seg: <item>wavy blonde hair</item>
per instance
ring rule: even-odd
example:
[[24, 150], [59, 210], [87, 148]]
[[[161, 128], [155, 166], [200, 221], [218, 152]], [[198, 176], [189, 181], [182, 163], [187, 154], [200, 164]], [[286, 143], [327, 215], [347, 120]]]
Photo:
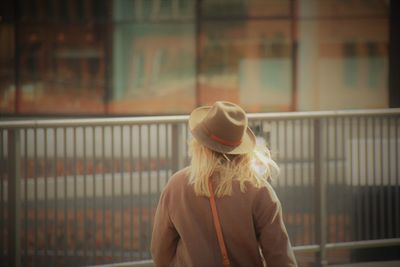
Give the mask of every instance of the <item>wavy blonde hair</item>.
[[201, 144], [193, 138], [189, 144], [189, 151], [191, 155], [191, 164], [189, 168], [189, 184], [193, 184], [196, 195], [209, 197], [210, 193], [208, 187], [208, 180], [211, 176], [218, 182], [215, 191], [216, 198], [232, 194], [232, 181], [236, 180], [240, 182], [240, 190], [245, 193], [246, 187], [245, 183], [248, 182], [258, 188], [266, 185], [269, 179], [272, 179], [279, 174], [279, 168], [275, 162], [271, 159], [271, 154], [267, 147], [258, 146], [250, 153], [239, 155], [227, 155], [213, 151]]

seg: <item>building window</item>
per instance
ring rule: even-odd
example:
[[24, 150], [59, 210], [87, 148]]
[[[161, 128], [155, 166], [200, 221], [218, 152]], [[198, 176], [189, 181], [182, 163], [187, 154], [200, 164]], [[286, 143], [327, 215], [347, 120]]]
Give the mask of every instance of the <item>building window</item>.
[[344, 84], [349, 88], [356, 88], [357, 83], [358, 63], [356, 47], [356, 43], [352, 42], [347, 42], [343, 44], [343, 56], [344, 56], [343, 60], [344, 66], [343, 65]]
[[143, 53], [139, 52], [138, 52], [135, 60], [134, 67], [134, 87], [135, 91], [137, 91], [143, 88], [144, 84], [144, 68], [145, 62]]
[[379, 53], [379, 48], [377, 43], [370, 42], [366, 44], [367, 48], [368, 62], [368, 87], [369, 89], [378, 90], [380, 86], [380, 81], [382, 80], [382, 76], [384, 73], [384, 59]]

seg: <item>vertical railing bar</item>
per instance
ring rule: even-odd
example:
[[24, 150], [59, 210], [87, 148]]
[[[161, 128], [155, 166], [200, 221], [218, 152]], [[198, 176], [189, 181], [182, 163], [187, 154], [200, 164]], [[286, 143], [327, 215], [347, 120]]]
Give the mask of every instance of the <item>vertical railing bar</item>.
[[[24, 130], [24, 159], [25, 157], [24, 166], [24, 171], [25, 169], [24, 176], [24, 186], [25, 190], [24, 191], [25, 211], [25, 222], [24, 220], [25, 226], [24, 224], [25, 232], [25, 242], [24, 246], [25, 246], [24, 252], [25, 256], [25, 265], [28, 265], [29, 261], [28, 240], [29, 233], [28, 235], [28, 211], [29, 207], [28, 198], [28, 148], [27, 150], [28, 144], [27, 137], [28, 133], [28, 129], [26, 127]], [[3, 229], [2, 225], [1, 227], [0, 225], [0, 229]], [[2, 160], [0, 157], [0, 162], [2, 162]], [[3, 140], [1, 135], [1, 141]], [[3, 200], [2, 196], [1, 199]], [[1, 153], [2, 155], [2, 150]]]
[[45, 128], [43, 129], [44, 139], [44, 189], [44, 238], [44, 260], [45, 266], [47, 266], [48, 258], [48, 244], [47, 240], [49, 235], [48, 234], [48, 219], [47, 221], [48, 213], [48, 193], [47, 195], [48, 187], [47, 166], [47, 134], [48, 130], [49, 129]]
[[[347, 203], [349, 195], [347, 191], [346, 176], [347, 172], [346, 171], [346, 159], [347, 161], [346, 152], [346, 123], [345, 116], [341, 118], [342, 129], [341, 133], [342, 139], [342, 157], [343, 161], [342, 174], [342, 185], [343, 189], [341, 190], [342, 192], [342, 198], [345, 203]], [[349, 222], [348, 216], [348, 212], [346, 208], [347, 205], [342, 205], [341, 211], [342, 213], [343, 219], [342, 221], [344, 229], [343, 228], [344, 236], [344, 240], [342, 241], [346, 241], [350, 240], [350, 238], [349, 231], [347, 226]]]
[[[5, 160], [3, 156], [4, 152], [4, 148], [3, 135], [4, 130], [0, 128], [0, 179], [1, 177], [0, 184], [0, 261], [6, 263], [5, 259], [4, 238], [4, 231], [6, 230], [4, 224], [5, 217], [4, 214], [3, 206], [5, 202], [3, 194], [4, 187], [5, 173]], [[27, 241], [27, 234], [25, 237], [25, 251], [27, 251], [26, 247]], [[27, 225], [25, 222], [25, 230]], [[25, 128], [25, 135], [27, 130]], [[27, 203], [26, 199], [24, 203]], [[26, 215], [25, 218], [27, 218]], [[26, 145], [26, 140], [25, 143]], [[25, 187], [26, 189], [26, 184]]]
[[160, 144], [162, 143], [160, 140], [160, 123], [157, 123], [157, 127], [156, 131], [157, 131], [156, 137], [157, 143], [156, 149], [157, 149], [157, 186], [156, 192], [157, 196], [156, 203], [155, 205], [157, 205], [159, 199], [161, 188], [160, 175], [161, 177], [160, 171], [161, 173], [161, 166], [164, 164], [161, 164], [160, 151]]
[[[314, 162], [312, 160], [312, 156], [315, 157], [315, 155], [313, 155], [313, 121], [310, 119], [308, 119], [308, 141], [309, 145], [308, 150], [308, 162], [309, 160], [308, 169], [309, 175], [308, 182], [310, 190], [310, 198], [311, 200], [315, 199], [314, 188], [312, 185], [314, 183], [315, 185], [315, 174], [313, 166]], [[310, 229], [315, 229], [316, 227], [316, 206], [314, 201], [311, 201], [310, 213], [314, 216], [310, 216], [309, 225], [310, 225]], [[316, 231], [311, 231], [310, 236], [311, 241], [312, 243], [316, 242]], [[311, 178], [313, 177], [314, 179]]]
[[58, 223], [58, 178], [57, 174], [58, 168], [58, 159], [57, 138], [57, 128], [53, 128], [54, 134], [54, 229], [54, 241], [53, 250], [54, 248], [53, 266], [57, 266], [56, 265], [58, 253], [58, 227], [57, 229]]
[[186, 124], [181, 124], [181, 126], [180, 128], [182, 132], [183, 130], [182, 137], [183, 140], [179, 140], [177, 141], [182, 141], [183, 145], [178, 147], [184, 148], [182, 149], [184, 150], [179, 153], [182, 153], [182, 160], [180, 168], [184, 166], [186, 166], [187, 152], [187, 141], [186, 143], [187, 137], [187, 133]]
[[[330, 138], [329, 131], [331, 119], [329, 118], [325, 118], [325, 136], [326, 140], [323, 140], [326, 142], [322, 142], [321, 145], [325, 144], [325, 148], [326, 150], [322, 155], [322, 162], [324, 162], [321, 166], [321, 175], [322, 173], [322, 166], [326, 167], [325, 168], [326, 175], [325, 179], [325, 183], [327, 184], [331, 183], [331, 177], [329, 169], [330, 169]], [[326, 203], [326, 213], [330, 215], [328, 215], [329, 217], [332, 213], [332, 207], [333, 205], [328, 201]], [[330, 230], [333, 226], [336, 232], [336, 221], [332, 221], [335, 223], [333, 225], [329, 223], [326, 224], [327, 231], [329, 234]], [[331, 189], [330, 187], [326, 187], [325, 191], [328, 196], [329, 196]], [[326, 242], [329, 242], [329, 236], [325, 237], [327, 238]], [[321, 134], [321, 136], [323, 132], [322, 130]]]
[[73, 200], [74, 220], [73, 226], [74, 232], [74, 242], [73, 257], [74, 261], [77, 262], [77, 254], [78, 234], [78, 225], [77, 204], [77, 152], [77, 148], [76, 144], [77, 140], [76, 133], [76, 127], [73, 127], [73, 180], [74, 184], [73, 188], [74, 188]]
[[[279, 121], [276, 121], [276, 161], [279, 165], [279, 168], [282, 169], [281, 166], [284, 163], [281, 163], [282, 153], [282, 151], [280, 151], [280, 141], [279, 126]], [[276, 181], [276, 189], [279, 190], [279, 195], [281, 192], [281, 183], [282, 175], [280, 175]], [[280, 194], [279, 197], [280, 198], [281, 198]]]
[[161, 124], [157, 124], [156, 130], [157, 136], [156, 134], [157, 146], [156, 144], [157, 152], [157, 190], [157, 195], [160, 191], [160, 166], [161, 168], [160, 159], [160, 125]]
[[[335, 117], [333, 118], [334, 138], [334, 171], [335, 169], [334, 181], [335, 187], [334, 185], [335, 191], [335, 195], [337, 195], [339, 187], [338, 178], [338, 140], [337, 129], [338, 131], [337, 118]], [[340, 225], [339, 220], [339, 211], [338, 213], [339, 207], [339, 203], [335, 202], [335, 207], [334, 211], [335, 215], [334, 217], [335, 219], [335, 230], [336, 228], [335, 234], [335, 238], [336, 238], [335, 242], [337, 242], [341, 241], [339, 237], [339, 229]]]
[[[276, 159], [279, 164], [281, 157], [281, 153], [279, 148], [280, 146], [280, 141], [279, 126], [279, 122], [277, 119], [276, 124], [276, 151], [277, 149], [276, 158]], [[279, 188], [280, 190], [280, 181], [282, 176], [280, 176], [277, 180], [276, 182], [278, 190]]]
[[[304, 193], [308, 196], [307, 203], [303, 208], [303, 227], [306, 228], [311, 229], [311, 208], [312, 202], [309, 198], [310, 194], [309, 190], [310, 186], [311, 175], [310, 170], [310, 164], [309, 160], [311, 155], [309, 153], [309, 149], [310, 145], [309, 140], [308, 120], [303, 118], [302, 123], [302, 158], [303, 162], [302, 167], [302, 181]], [[304, 245], [312, 244], [312, 236], [311, 231], [304, 235]]]
[[171, 123], [171, 148], [172, 154], [171, 152], [172, 164], [172, 173], [174, 173], [178, 170], [180, 162], [181, 157], [181, 153], [178, 139], [182, 138], [181, 137], [181, 135], [179, 131], [179, 125], [178, 125], [175, 123]]
[[[7, 203], [8, 207], [7, 218], [8, 223], [7, 228], [8, 245], [7, 252], [9, 266], [17, 267], [21, 266], [21, 251], [20, 242], [21, 218], [20, 214], [21, 202], [21, 178], [20, 174], [21, 148], [20, 129], [10, 129], [8, 132], [8, 184], [7, 192], [8, 190]], [[4, 198], [1, 202], [5, 202]]]
[[355, 193], [354, 184], [353, 169], [354, 165], [353, 152], [353, 119], [351, 116], [349, 119], [349, 171], [350, 193], [351, 199], [350, 203], [351, 225], [351, 232], [352, 238], [351, 236], [352, 241], [356, 240], [356, 229], [355, 208]]
[[[139, 133], [139, 210], [139, 224], [138, 233], [141, 233], [142, 229], [142, 223], [143, 203], [142, 198], [143, 194], [142, 189], [142, 179], [143, 179], [142, 175], [143, 169], [142, 150], [142, 142], [143, 144], [142, 135], [142, 125], [138, 125]], [[144, 253], [142, 245], [142, 239], [140, 234], [138, 234], [139, 247], [140, 253], [140, 259], [143, 259], [143, 253]]]
[[[9, 186], [3, 185], [2, 198], [2, 202], [4, 205], [2, 216], [4, 229], [3, 234], [3, 239], [2, 241], [4, 253], [3, 255], [6, 263], [11, 264], [10, 262], [11, 254], [11, 250], [7, 251], [8, 249], [8, 240], [10, 240], [10, 233], [7, 233], [11, 223], [8, 217], [8, 204], [6, 204], [7, 196], [5, 193], [9, 193]], [[4, 171], [2, 183], [6, 183], [9, 175], [10, 175], [10, 166], [11, 160], [9, 148], [7, 147], [9, 143], [8, 139], [11, 134], [11, 130], [10, 129], [2, 131], [4, 134], [2, 139], [4, 146], [2, 150], [2, 154], [4, 159]]]
[[[335, 176], [337, 174], [330, 171], [334, 164], [332, 164], [332, 160], [337, 160], [332, 157], [332, 155], [330, 154], [335, 153], [334, 148], [332, 152], [331, 149], [331, 139], [335, 139], [335, 134], [331, 132], [332, 124], [334, 124], [334, 118], [326, 118], [326, 141], [325, 139], [326, 149], [325, 157], [326, 165], [325, 163], [327, 176], [326, 179], [326, 184], [335, 186], [327, 186], [326, 190], [328, 198], [332, 193], [332, 192], [336, 193], [336, 189], [337, 183], [336, 185]], [[329, 201], [327, 201], [326, 204], [328, 215], [332, 220], [332, 224], [330, 223], [327, 224], [328, 228], [328, 233], [330, 228], [334, 229], [334, 233], [336, 233], [338, 226], [337, 222], [336, 211], [337, 203], [332, 203]], [[329, 240], [331, 236], [327, 235], [327, 242], [334, 242], [333, 240]], [[333, 125], [333, 129], [335, 129], [335, 125]], [[336, 238], [335, 234], [333, 238]], [[332, 141], [335, 142], [335, 140]]]
[[353, 176], [353, 142], [352, 144], [353, 136], [353, 118], [350, 116], [345, 119], [348, 125], [346, 131], [346, 138], [348, 138], [348, 159], [345, 160], [348, 162], [348, 174], [346, 186], [346, 193], [348, 197], [346, 200], [348, 204], [347, 210], [348, 218], [348, 231], [349, 235], [348, 240], [353, 242], [355, 239], [355, 231], [354, 206], [354, 189], [353, 185], [354, 181]]
[[383, 154], [383, 122], [384, 118], [382, 116], [380, 119], [380, 167], [381, 173], [380, 178], [381, 176], [380, 189], [380, 232], [380, 238], [385, 238], [384, 223], [384, 178], [383, 180], [384, 175], [384, 171]]
[[83, 139], [83, 191], [83, 242], [83, 262], [86, 266], [89, 262], [88, 261], [87, 253], [88, 245], [88, 239], [87, 241], [88, 235], [87, 230], [88, 230], [86, 225], [87, 223], [87, 212], [88, 214], [87, 205], [87, 158], [86, 145], [87, 129], [84, 125], [82, 129]]
[[114, 204], [115, 192], [115, 177], [114, 162], [115, 158], [114, 151], [114, 126], [111, 126], [111, 181], [112, 179], [111, 186], [111, 207], [110, 205], [111, 213], [111, 262], [115, 261], [114, 258], [115, 238], [115, 227], [114, 223], [115, 215], [114, 208], [115, 202]]
[[102, 200], [103, 198], [102, 205], [102, 243], [103, 241], [102, 248], [103, 262], [107, 261], [106, 260], [106, 243], [107, 245], [106, 236], [106, 228], [105, 230], [106, 224], [106, 209], [107, 211], [106, 204], [107, 200], [106, 191], [106, 162], [105, 141], [105, 126], [101, 126], [102, 136], [102, 159], [101, 157], [102, 165], [102, 183], [103, 181], [102, 188]]
[[10, 159], [6, 159], [5, 147], [9, 144], [3, 140], [6, 138], [6, 131], [8, 136], [10, 130], [2, 129], [0, 127], [0, 172], [1, 177], [0, 188], [0, 245], [0, 258], [1, 262], [5, 263], [10, 264], [7, 260], [8, 252], [6, 251], [8, 246], [6, 233], [9, 227], [6, 222], [6, 217], [5, 213], [8, 212], [7, 208], [4, 194], [4, 190], [6, 190], [6, 186], [4, 184], [7, 176], [8, 168], [7, 162]]
[[34, 178], [34, 228], [34, 252], [33, 265], [37, 265], [38, 249], [38, 209], [38, 203], [37, 194], [38, 196], [37, 179], [38, 172], [37, 165], [38, 165], [37, 158], [38, 158], [37, 151], [37, 128], [34, 128]]
[[[392, 195], [391, 191], [392, 186], [391, 181], [391, 156], [390, 158], [391, 150], [390, 142], [391, 136], [391, 119], [389, 116], [387, 119], [387, 144], [388, 150], [387, 148], [388, 158], [388, 165], [387, 163], [388, 171], [388, 176], [387, 181], [388, 179], [387, 190], [387, 198], [388, 204], [387, 202], [387, 207], [388, 213], [387, 211], [388, 216], [387, 221], [388, 221], [387, 230], [388, 235], [386, 236], [390, 237], [393, 236], [392, 225]], [[400, 212], [400, 211], [398, 211], [396, 212]]]
[[[184, 132], [182, 134], [181, 132], [182, 140], [178, 139], [178, 141], [182, 142], [183, 145], [181, 145], [177, 146], [181, 149], [181, 151], [180, 153], [182, 154], [181, 158], [182, 158], [181, 162], [179, 166], [179, 169], [186, 165], [187, 153], [187, 144], [186, 139], [187, 141], [187, 136], [186, 125], [182, 123], [180, 123], [180, 128], [178, 124], [178, 129]], [[183, 148], [183, 152], [182, 150]]]
[[92, 250], [93, 250], [92, 257], [93, 255], [91, 264], [95, 264], [96, 262], [97, 242], [97, 215], [96, 194], [96, 175], [96, 163], [97, 165], [96, 158], [96, 134], [95, 127], [92, 127], [92, 141], [93, 163], [93, 167], [92, 171], [93, 177], [92, 185], [93, 189], [93, 201], [92, 205], [93, 209], [92, 213], [93, 227], [92, 231], [93, 235]]
[[361, 183], [361, 134], [360, 117], [357, 117], [357, 175], [357, 187], [358, 185], [357, 192], [357, 206], [356, 210], [358, 214], [359, 215], [355, 217], [358, 219], [357, 228], [357, 240], [362, 240], [362, 217], [363, 213], [362, 213], [363, 191], [363, 187]]
[[292, 154], [292, 178], [291, 182], [293, 190], [294, 201], [293, 202], [293, 212], [294, 232], [293, 230], [294, 236], [298, 237], [297, 236], [298, 234], [297, 228], [298, 218], [299, 212], [297, 203], [298, 191], [298, 187], [296, 181], [296, 160], [297, 162], [296, 155], [296, 151], [295, 147], [296, 141], [295, 142], [296, 128], [296, 124], [297, 120], [292, 120]]
[[4, 194], [5, 186], [4, 184], [6, 179], [6, 175], [8, 167], [6, 162], [5, 149], [8, 143], [4, 141], [6, 131], [8, 135], [10, 130], [0, 129], [0, 172], [1, 181], [0, 184], [0, 240], [0, 261], [9, 264], [7, 261], [7, 256], [6, 249], [8, 245], [6, 238], [6, 233], [8, 225], [6, 225], [6, 217], [5, 213], [7, 213], [7, 209]]
[[[7, 213], [8, 211], [6, 201], [7, 195], [6, 197], [5, 192], [9, 193], [9, 188], [4, 184], [1, 193], [1, 200], [4, 207], [2, 210], [1, 219], [2, 217], [1, 223], [4, 228], [1, 228], [2, 234], [2, 238], [1, 242], [2, 246], [2, 255], [4, 258], [4, 262], [10, 264], [9, 259], [10, 261], [10, 252], [6, 251], [8, 246], [7, 242], [7, 238], [9, 235], [7, 232], [10, 222], [7, 218]], [[3, 147], [1, 152], [3, 160], [4, 160], [3, 169], [4, 172], [2, 178], [2, 183], [5, 183], [6, 183], [7, 177], [10, 171], [10, 167], [9, 162], [11, 162], [9, 158], [9, 150], [6, 156], [6, 151], [8, 145], [8, 141], [7, 139], [10, 134], [10, 129], [2, 131], [3, 135], [2, 136]]]
[[8, 142], [8, 136], [11, 130], [2, 130], [2, 140], [3, 146], [1, 152], [2, 158], [4, 162], [2, 160], [3, 166], [3, 170], [4, 172], [2, 177], [2, 181], [3, 185], [1, 193], [1, 200], [3, 205], [1, 216], [1, 223], [3, 228], [1, 228], [2, 234], [2, 238], [1, 242], [2, 246], [2, 254], [4, 261], [10, 264], [9, 259], [10, 261], [10, 252], [7, 251], [7, 236], [9, 235], [7, 232], [10, 222], [7, 218], [7, 213], [8, 211], [6, 201], [7, 195], [6, 197], [5, 192], [9, 193], [9, 188], [5, 184], [10, 171], [10, 167], [9, 162], [10, 162], [9, 155], [6, 155], [6, 151], [9, 153], [7, 150]]
[[121, 214], [121, 218], [120, 227], [121, 231], [120, 235], [121, 241], [120, 243], [121, 247], [121, 261], [124, 261], [124, 226], [123, 228], [124, 220], [124, 204], [123, 202], [125, 197], [124, 192], [124, 180], [125, 182], [124, 173], [124, 159], [125, 161], [124, 154], [124, 150], [123, 129], [123, 125], [120, 125], [120, 145], [121, 153], [120, 158], [121, 156], [120, 165], [121, 168], [120, 171], [121, 178], [120, 183], [120, 190], [121, 190], [120, 194]]
[[365, 182], [365, 187], [366, 195], [364, 203], [365, 219], [365, 239], [370, 240], [370, 223], [371, 225], [370, 218], [370, 203], [371, 189], [369, 173], [368, 154], [369, 156], [368, 149], [368, 118], [366, 117], [364, 118], [365, 126], [365, 152], [364, 150], [365, 158]]
[[376, 125], [375, 124], [376, 118], [372, 117], [372, 145], [373, 149], [372, 154], [373, 170], [372, 175], [373, 173], [373, 202], [372, 200], [373, 206], [373, 211], [374, 217], [373, 215], [374, 220], [373, 227], [373, 237], [375, 240], [378, 236], [378, 215], [377, 217], [378, 209], [378, 204], [377, 185], [376, 164], [376, 145], [375, 138], [376, 140], [375, 129]]
[[166, 129], [165, 127], [166, 135], [166, 156], [168, 160], [167, 181], [168, 180], [171, 174], [172, 159], [173, 158], [169, 156], [170, 152], [170, 141], [169, 126], [170, 125], [166, 124]]
[[[5, 193], [9, 194], [9, 192], [10, 192], [8, 188], [5, 184], [7, 181], [10, 170], [10, 165], [7, 163], [10, 162], [10, 158], [9, 151], [7, 151], [8, 140], [11, 130], [7, 129], [8, 130], [4, 130], [3, 141], [4, 147], [2, 151], [2, 154], [5, 161], [4, 167], [3, 184], [2, 199], [1, 199], [4, 206], [3, 209], [2, 217], [0, 218], [4, 219], [4, 231], [2, 227], [3, 234], [3, 238], [5, 239], [2, 240], [4, 252], [4, 260], [9, 264], [10, 264], [11, 252], [10, 254], [11, 248], [8, 252], [8, 241], [10, 233], [8, 233], [8, 230], [10, 226], [10, 218], [8, 218], [7, 200], [7, 196]], [[7, 152], [8, 154], [5, 153]]]
[[350, 205], [352, 226], [352, 230], [351, 231], [353, 236], [353, 240], [356, 239], [356, 234], [355, 234], [357, 230], [355, 228], [356, 215], [355, 214], [355, 204], [356, 200], [354, 199], [355, 197], [353, 174], [353, 119], [351, 116], [349, 119], [349, 170], [350, 178], [349, 176], [350, 182], [351, 200], [352, 200]]
[[[288, 135], [287, 126], [287, 122], [286, 120], [282, 123], [284, 123], [283, 128], [284, 135], [283, 150], [285, 154], [284, 155], [284, 170], [285, 176], [283, 182], [283, 184], [284, 188], [288, 188], [287, 184], [288, 178], [288, 156], [288, 148], [287, 141], [288, 143], [287, 133]], [[284, 214], [284, 220], [287, 221], [289, 217], [287, 212], [285, 213]], [[287, 197], [287, 193], [283, 196], [286, 198]]]
[[133, 178], [134, 167], [133, 162], [133, 137], [132, 130], [133, 126], [131, 124], [129, 127], [129, 141], [130, 147], [129, 151], [130, 173], [130, 252], [131, 250], [130, 260], [133, 260], [134, 254], [133, 255], [134, 249], [134, 215], [133, 217], [134, 209], [134, 198], [133, 193], [134, 195], [133, 185], [134, 187]]
[[64, 236], [64, 262], [67, 267], [68, 265], [68, 254], [67, 256], [68, 248], [68, 233], [69, 235], [68, 228], [68, 199], [67, 192], [68, 194], [67, 177], [67, 129], [65, 126], [63, 129], [63, 134], [64, 164], [64, 170], [63, 168], [64, 174], [64, 226], [65, 230], [63, 234]]
[[[147, 147], [148, 153], [147, 151], [148, 160], [147, 158], [148, 166], [148, 175], [147, 180], [148, 178], [148, 182], [147, 195], [148, 193], [147, 200], [147, 220], [148, 218], [147, 227], [147, 237], [150, 238], [152, 233], [152, 229], [151, 224], [152, 226], [151, 205], [151, 184], [152, 180], [151, 173], [152, 166], [151, 161], [152, 161], [151, 156], [151, 124], [147, 125], [147, 137], [148, 141], [147, 143]], [[146, 246], [150, 244], [150, 240], [146, 240]], [[151, 248], [147, 247], [149, 248], [146, 247], [147, 251]]]
[[[396, 236], [400, 236], [400, 206], [399, 208], [400, 199], [399, 194], [400, 196], [400, 179], [398, 169], [398, 165], [400, 164], [395, 164], [395, 180], [396, 180], [394, 185], [396, 189], [395, 200], [396, 205], [395, 209], [396, 213], [395, 212], [396, 219], [395, 217], [396, 232]], [[398, 118], [396, 117], [394, 118], [395, 126], [395, 162], [397, 163], [399, 162], [398, 153], [398, 141], [399, 137], [398, 132]]]
[[[327, 242], [327, 216], [326, 185], [327, 179], [322, 174], [322, 167], [321, 165], [324, 159], [322, 152], [323, 146], [323, 131], [321, 125], [323, 119], [314, 119], [314, 162], [315, 183], [317, 196], [316, 201], [318, 207], [318, 211], [316, 214], [318, 217], [317, 224], [316, 228], [318, 232], [318, 244], [320, 249], [317, 255], [318, 263], [321, 266], [327, 266], [326, 244]], [[327, 124], [325, 128], [328, 132]]]
[[[303, 134], [304, 129], [303, 125], [304, 121], [304, 119], [300, 119], [299, 121], [300, 125], [300, 161], [300, 179], [301, 189], [303, 192], [303, 194], [299, 193], [301, 198], [301, 195], [306, 195], [304, 191], [305, 191], [304, 176], [304, 170], [303, 166], [305, 161], [304, 152], [304, 132]], [[304, 230], [306, 226], [305, 223], [305, 208], [306, 207], [302, 206], [300, 211], [301, 213], [301, 226], [302, 226]], [[303, 236], [302, 240], [302, 244], [306, 246], [306, 235], [301, 235]]]
[[[7, 232], [10, 226], [10, 221], [8, 217], [7, 219], [8, 213], [8, 207], [6, 203], [7, 195], [5, 195], [5, 192], [9, 193], [9, 187], [3, 184], [3, 187], [1, 200], [4, 206], [2, 213], [2, 220], [4, 231], [2, 227], [3, 235], [3, 239], [1, 240], [3, 247], [4, 254], [3, 254], [5, 262], [10, 263], [10, 251], [7, 251], [8, 245], [7, 237], [9, 239], [10, 234]], [[2, 153], [4, 161], [4, 172], [2, 182], [6, 184], [10, 171], [10, 161], [11, 163], [9, 152], [7, 147], [8, 145], [8, 140], [11, 130], [9, 129], [3, 131], [3, 135], [2, 138], [4, 146], [2, 150]], [[6, 153], [7, 150], [7, 155]]]
[[186, 123], [184, 124], [185, 128], [186, 137], [185, 142], [185, 152], [186, 158], [185, 156], [186, 162], [185, 160], [185, 165], [186, 167], [189, 163], [189, 140], [190, 134], [189, 136], [189, 131], [188, 127], [189, 129], [188, 123]]

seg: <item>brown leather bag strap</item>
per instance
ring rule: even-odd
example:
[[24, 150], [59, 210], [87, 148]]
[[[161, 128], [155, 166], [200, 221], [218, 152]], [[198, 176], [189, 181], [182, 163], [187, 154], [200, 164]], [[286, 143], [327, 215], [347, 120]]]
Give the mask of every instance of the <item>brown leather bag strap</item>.
[[208, 185], [210, 193], [210, 203], [213, 219], [215, 229], [219, 245], [224, 267], [230, 267], [230, 264], [227, 251], [224, 240], [222, 232], [221, 225], [219, 218], [218, 213], [216, 206], [214, 191], [213, 190], [211, 178], [208, 181]]

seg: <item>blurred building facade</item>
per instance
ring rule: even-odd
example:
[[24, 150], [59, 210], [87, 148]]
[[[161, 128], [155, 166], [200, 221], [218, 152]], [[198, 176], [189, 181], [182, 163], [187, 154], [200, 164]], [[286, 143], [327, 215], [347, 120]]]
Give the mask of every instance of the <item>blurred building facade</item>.
[[134, 115], [157, 114], [186, 114], [196, 106], [209, 104], [220, 98], [239, 103], [252, 112], [376, 108], [389, 107], [388, 72], [389, 16], [389, 1], [381, 0], [217, 0], [33, 0], [9, 1], [1, 4], [0, 39], [0, 115]]

